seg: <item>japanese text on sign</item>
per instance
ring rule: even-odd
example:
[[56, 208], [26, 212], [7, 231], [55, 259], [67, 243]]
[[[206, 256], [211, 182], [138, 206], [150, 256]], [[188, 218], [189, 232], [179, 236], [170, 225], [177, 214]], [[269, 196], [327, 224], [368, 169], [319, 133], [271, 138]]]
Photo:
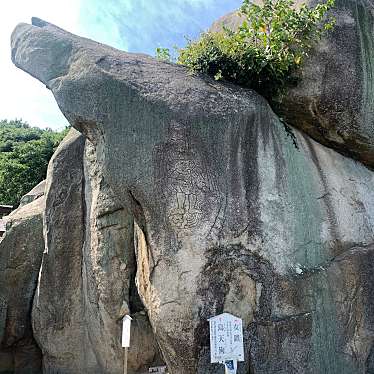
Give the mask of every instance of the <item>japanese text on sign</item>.
[[210, 337], [211, 359], [211, 363], [216, 363], [223, 362], [227, 360], [231, 360], [244, 361], [244, 352], [243, 337], [242, 320], [228, 313], [224, 313], [209, 319], [210, 327]]

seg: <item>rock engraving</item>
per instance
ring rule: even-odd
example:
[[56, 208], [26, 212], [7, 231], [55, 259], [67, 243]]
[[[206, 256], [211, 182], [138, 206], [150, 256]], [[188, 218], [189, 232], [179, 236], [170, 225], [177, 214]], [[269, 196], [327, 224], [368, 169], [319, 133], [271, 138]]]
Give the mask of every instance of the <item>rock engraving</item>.
[[173, 228], [179, 230], [190, 230], [195, 229], [205, 221], [210, 221], [211, 217], [217, 215], [221, 205], [221, 195], [218, 184], [217, 177], [209, 166], [209, 160], [203, 146], [200, 141], [191, 135], [191, 128], [184, 124], [176, 121], [172, 121], [168, 129], [168, 133], [166, 141], [157, 145], [154, 152], [155, 156], [156, 169], [155, 188], [160, 192], [163, 197], [164, 209], [166, 209], [166, 217], [169, 225]]

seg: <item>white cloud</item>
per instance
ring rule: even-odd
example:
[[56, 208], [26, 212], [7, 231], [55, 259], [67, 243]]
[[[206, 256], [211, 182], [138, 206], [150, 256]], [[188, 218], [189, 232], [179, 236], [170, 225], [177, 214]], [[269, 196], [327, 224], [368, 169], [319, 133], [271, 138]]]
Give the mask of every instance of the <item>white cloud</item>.
[[222, 15], [239, 7], [243, 0], [159, 0], [155, 1], [147, 0], [81, 0], [81, 16], [80, 23], [91, 38], [118, 48], [135, 52], [143, 52], [153, 54], [157, 46], [170, 47], [175, 45], [182, 46], [186, 43], [184, 36], [197, 37], [200, 32], [208, 28], [212, 22]]
[[22, 71], [16, 68], [12, 63], [10, 57], [10, 35], [17, 23], [22, 22], [30, 23], [32, 15], [47, 20], [73, 32], [79, 33], [79, 11], [80, 1], [74, 0], [66, 0], [62, 1], [54, 0], [6, 0], [2, 2], [2, 19], [0, 23], [0, 80], [2, 88], [0, 92], [0, 119], [6, 119], [21, 118], [26, 121], [31, 125], [43, 127], [62, 128], [68, 123], [61, 113], [50, 91], [44, 87], [44, 85]]
[[122, 11], [127, 11], [131, 12], [131, 1], [117, 1], [113, 3], [109, 1], [81, 0], [80, 23], [83, 33], [85, 37], [93, 39], [101, 43], [107, 44], [116, 48], [124, 50], [127, 50], [127, 45], [125, 41], [121, 36], [120, 31], [120, 25], [116, 17], [120, 17]]

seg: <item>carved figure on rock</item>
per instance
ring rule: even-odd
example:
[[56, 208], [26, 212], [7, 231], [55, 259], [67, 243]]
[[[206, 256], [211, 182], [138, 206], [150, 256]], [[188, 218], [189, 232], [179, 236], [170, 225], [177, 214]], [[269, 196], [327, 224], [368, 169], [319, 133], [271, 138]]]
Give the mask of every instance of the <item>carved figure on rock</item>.
[[209, 168], [208, 152], [204, 152], [206, 156], [198, 154], [203, 145], [193, 138], [187, 125], [182, 124], [172, 120], [168, 130], [166, 142], [159, 144], [155, 146], [155, 155], [156, 171], [155, 186], [160, 186], [166, 207], [166, 215], [171, 226], [178, 230], [193, 230], [209, 217], [213, 214], [220, 211], [221, 195], [218, 189], [217, 176], [212, 173], [212, 168]]

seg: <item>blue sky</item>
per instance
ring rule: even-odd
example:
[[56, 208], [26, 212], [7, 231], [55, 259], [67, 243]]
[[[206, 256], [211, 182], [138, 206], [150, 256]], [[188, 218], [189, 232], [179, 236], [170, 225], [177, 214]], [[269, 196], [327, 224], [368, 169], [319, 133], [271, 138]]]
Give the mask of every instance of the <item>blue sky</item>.
[[183, 46], [185, 42], [185, 37], [196, 38], [200, 32], [207, 29], [214, 20], [240, 6], [242, 0], [32, 0], [4, 0], [2, 4], [2, 21], [0, 27], [0, 80], [3, 86], [0, 103], [0, 119], [6, 119], [21, 118], [33, 126], [50, 127], [57, 129], [64, 128], [67, 122], [60, 112], [50, 92], [40, 83], [12, 65], [10, 58], [9, 38], [12, 30], [18, 22], [29, 22], [32, 16], [42, 18], [72, 32], [130, 52], [141, 52], [153, 55], [156, 47], [164, 47]]

